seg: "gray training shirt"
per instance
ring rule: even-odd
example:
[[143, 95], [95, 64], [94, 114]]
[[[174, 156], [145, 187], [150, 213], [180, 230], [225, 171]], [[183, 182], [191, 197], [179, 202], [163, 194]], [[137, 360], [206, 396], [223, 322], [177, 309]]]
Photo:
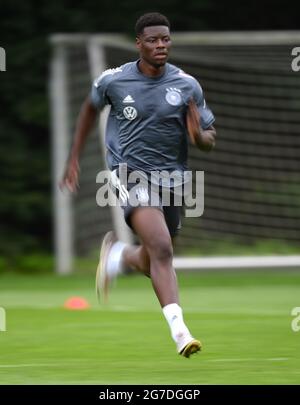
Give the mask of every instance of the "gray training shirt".
[[129, 169], [136, 170], [141, 170], [145, 172], [166, 170], [170, 172], [175, 170], [182, 171], [187, 170], [187, 158], [188, 136], [185, 122], [188, 102], [193, 97], [199, 109], [202, 129], [206, 129], [216, 120], [207, 106], [200, 86], [196, 79], [171, 64], [166, 64], [164, 72], [160, 77], [149, 77], [142, 74], [138, 67], [138, 60], [123, 65], [117, 68], [104, 71], [93, 83], [91, 94], [91, 99], [94, 107], [101, 108], [108, 104], [111, 108], [106, 129], [107, 162], [110, 169], [114, 169], [121, 163], [127, 163]]

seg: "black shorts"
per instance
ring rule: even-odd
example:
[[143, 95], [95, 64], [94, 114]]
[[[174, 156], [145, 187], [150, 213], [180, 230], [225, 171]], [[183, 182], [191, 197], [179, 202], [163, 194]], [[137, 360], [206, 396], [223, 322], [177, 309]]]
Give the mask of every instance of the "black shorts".
[[175, 237], [178, 233], [181, 227], [181, 218], [183, 211], [183, 199], [179, 196], [175, 196], [174, 190], [171, 188], [164, 188], [160, 186], [155, 186], [145, 179], [143, 182], [137, 183], [128, 183], [125, 185], [112, 180], [110, 183], [112, 190], [116, 195], [124, 212], [124, 219], [128, 226], [134, 231], [131, 224], [131, 215], [134, 210], [139, 207], [154, 207], [162, 211], [171, 237]]

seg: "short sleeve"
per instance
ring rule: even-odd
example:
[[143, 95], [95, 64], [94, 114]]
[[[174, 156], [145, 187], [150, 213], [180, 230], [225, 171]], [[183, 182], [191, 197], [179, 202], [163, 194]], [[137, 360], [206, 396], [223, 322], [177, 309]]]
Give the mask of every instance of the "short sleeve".
[[212, 112], [208, 106], [205, 100], [202, 88], [196, 80], [194, 80], [194, 87], [193, 96], [198, 108], [200, 114], [201, 120], [201, 128], [206, 129], [214, 123], [215, 119], [215, 118]]
[[94, 80], [91, 91], [90, 95], [91, 101], [95, 108], [101, 109], [107, 104], [109, 104], [107, 94], [107, 80], [105, 80], [105, 77], [100, 76], [100, 77]]

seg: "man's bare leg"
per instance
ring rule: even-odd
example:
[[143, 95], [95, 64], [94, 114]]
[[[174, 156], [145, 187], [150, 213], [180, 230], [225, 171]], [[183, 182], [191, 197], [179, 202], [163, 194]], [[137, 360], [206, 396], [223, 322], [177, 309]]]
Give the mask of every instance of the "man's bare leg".
[[173, 250], [172, 241], [162, 212], [158, 208], [144, 207], [139, 207], [132, 212], [131, 219], [131, 223], [133, 228], [141, 240], [142, 246], [138, 247], [125, 248], [123, 256], [125, 264], [132, 267], [145, 274], [150, 274], [154, 290], [162, 307], [172, 303], [179, 303], [177, 281], [175, 272], [173, 268]]
[[160, 303], [164, 314], [170, 328], [172, 337], [176, 344], [178, 352], [187, 357], [201, 349], [201, 345], [199, 341], [195, 340], [191, 335], [183, 320], [182, 310], [179, 305], [178, 290], [176, 274], [173, 267], [173, 244], [162, 212], [156, 208], [146, 207], [140, 207], [132, 212], [131, 223], [133, 228], [141, 240], [142, 246], [138, 247], [129, 247], [124, 249], [123, 258], [125, 264], [141, 272], [146, 275], [150, 275], [153, 287]]
[[150, 278], [150, 260], [149, 255], [146, 249], [143, 245], [141, 246], [132, 246], [128, 245], [124, 250], [123, 254], [123, 258], [124, 264], [128, 267], [145, 275]]
[[[173, 250], [172, 241], [163, 214], [159, 209], [151, 207], [138, 207], [133, 212], [131, 218], [132, 227], [140, 238], [142, 245], [138, 247], [133, 246], [129, 247], [122, 242], [113, 241], [112, 232], [107, 235], [104, 241], [103, 255], [101, 254], [98, 268], [105, 270], [99, 274], [105, 274], [105, 279], [109, 280], [117, 276], [120, 272], [122, 267], [121, 263], [131, 267], [141, 272], [146, 275], [150, 276], [154, 290], [161, 305], [163, 313], [169, 325], [172, 337], [176, 344], [178, 352], [184, 356], [187, 357], [201, 349], [201, 345], [199, 341], [195, 340], [191, 335], [183, 320], [182, 310], [179, 305], [178, 290], [176, 274], [173, 268]], [[102, 265], [101, 257], [105, 258]]]
[[[134, 246], [128, 245], [124, 250], [123, 255], [123, 259], [126, 266], [136, 271], [141, 273], [150, 278], [150, 258], [148, 253], [144, 245], [138, 246]], [[173, 236], [172, 240], [172, 244], [174, 247], [174, 242], [175, 238]]]

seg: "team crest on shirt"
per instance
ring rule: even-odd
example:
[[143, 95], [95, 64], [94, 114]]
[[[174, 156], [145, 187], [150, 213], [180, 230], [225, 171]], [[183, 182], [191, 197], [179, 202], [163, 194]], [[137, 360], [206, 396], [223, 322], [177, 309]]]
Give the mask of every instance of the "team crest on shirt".
[[173, 106], [177, 106], [181, 104], [182, 101], [181, 90], [176, 88], [166, 88], [166, 90], [167, 92], [165, 97], [167, 102], [171, 105]]
[[130, 120], [130, 121], [135, 119], [137, 116], [137, 111], [135, 107], [131, 106], [127, 106], [123, 109], [123, 113], [126, 119]]

